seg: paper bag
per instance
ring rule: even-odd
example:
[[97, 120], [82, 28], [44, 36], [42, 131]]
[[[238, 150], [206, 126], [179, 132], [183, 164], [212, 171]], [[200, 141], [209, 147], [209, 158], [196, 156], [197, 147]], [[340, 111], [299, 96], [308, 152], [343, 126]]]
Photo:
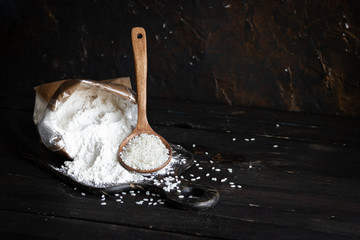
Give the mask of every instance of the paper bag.
[[100, 81], [88, 80], [71, 79], [48, 83], [35, 87], [36, 94], [33, 118], [35, 124], [37, 125], [41, 140], [46, 147], [53, 151], [58, 151], [67, 155], [64, 149], [64, 145], [62, 141], [62, 137], [56, 132], [51, 129], [45, 129], [41, 125], [41, 121], [45, 114], [50, 111], [57, 111], [68, 98], [77, 90], [82, 90], [92, 88], [107, 91], [133, 103], [136, 103], [136, 93], [131, 88], [130, 78], [126, 77], [124, 78], [117, 78], [104, 80]]

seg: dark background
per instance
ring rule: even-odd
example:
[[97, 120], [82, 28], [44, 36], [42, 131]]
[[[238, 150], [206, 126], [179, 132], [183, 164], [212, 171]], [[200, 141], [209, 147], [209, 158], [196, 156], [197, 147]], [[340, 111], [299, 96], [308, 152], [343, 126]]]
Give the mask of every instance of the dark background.
[[131, 27], [142, 26], [147, 32], [149, 65], [148, 74], [148, 90], [150, 97], [179, 99], [239, 106], [356, 117], [360, 117], [360, 66], [359, 56], [360, 34], [360, 1], [168, 1], [106, 1], [84, 0], [80, 1], [48, 0], [20, 1], [0, 0], [0, 42], [1, 94], [33, 95], [32, 87], [42, 83], [71, 78], [102, 79], [129, 76], [133, 79], [134, 73], [130, 34]]

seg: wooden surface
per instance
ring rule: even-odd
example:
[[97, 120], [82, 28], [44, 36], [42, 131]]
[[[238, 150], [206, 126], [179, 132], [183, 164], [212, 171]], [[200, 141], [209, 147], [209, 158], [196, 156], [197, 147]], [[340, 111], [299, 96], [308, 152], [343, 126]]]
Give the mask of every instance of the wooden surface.
[[131, 34], [132, 45], [133, 49], [134, 65], [136, 80], [137, 97], [138, 107], [138, 120], [136, 128], [140, 131], [143, 130], [152, 130], [148, 123], [147, 114], [147, 71], [148, 67], [147, 58], [147, 48], [146, 33], [143, 28], [138, 27], [132, 29]]
[[[148, 105], [150, 122], [157, 132], [173, 143], [181, 144], [194, 153], [199, 166], [193, 166], [184, 175], [189, 181], [194, 176], [202, 176], [196, 183], [212, 186], [220, 191], [220, 201], [215, 208], [202, 212], [194, 212], [174, 209], [165, 205], [151, 206], [134, 204], [147, 196], [143, 192], [134, 197], [128, 194], [124, 196], [124, 203], [115, 202], [114, 197], [106, 198], [107, 205], [101, 206], [101, 197], [80, 192], [27, 160], [19, 156], [19, 135], [27, 134], [32, 128], [33, 97], [18, 95], [0, 94], [1, 127], [0, 210], [0, 234], [3, 239], [215, 239], [360, 239], [360, 127], [359, 120], [263, 110], [252, 110], [221, 105], [208, 105], [170, 100], [151, 99]], [[231, 188], [229, 182], [243, 186]], [[222, 178], [227, 178], [227, 182], [220, 182]], [[211, 181], [214, 176], [218, 181]]]
[[253, 107], [301, 112], [360, 117], [360, 0], [319, 1], [283, 0], [264, 1], [252, 0], [200, 0], [196, 1], [182, 0], [120, 0], [97, 1], [93, 0], [8, 0], [0, 2], [0, 63], [3, 77], [0, 82], [11, 81], [12, 85], [6, 86], [6, 91], [12, 91], [25, 86], [32, 87], [46, 82], [69, 78], [104, 79], [129, 76], [135, 84], [130, 34], [132, 27], [143, 26], [147, 32], [149, 69], [148, 80], [149, 96], [226, 104], [234, 106]]

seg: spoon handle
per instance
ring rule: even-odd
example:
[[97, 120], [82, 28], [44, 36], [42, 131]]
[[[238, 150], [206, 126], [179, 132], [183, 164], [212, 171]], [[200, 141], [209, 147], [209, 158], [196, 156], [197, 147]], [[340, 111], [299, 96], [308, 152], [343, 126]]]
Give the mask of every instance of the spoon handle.
[[179, 189], [168, 192], [164, 191], [160, 194], [166, 199], [166, 203], [176, 208], [182, 209], [186, 209], [200, 211], [206, 210], [214, 207], [219, 201], [220, 196], [218, 190], [212, 187], [194, 184], [188, 183], [180, 183]]
[[137, 91], [138, 111], [138, 115], [137, 130], [143, 130], [149, 128], [149, 124], [147, 118], [146, 110], [147, 92], [147, 54], [146, 37], [146, 33], [144, 29], [140, 27], [134, 27], [131, 32], [132, 43], [134, 58], [135, 71]]

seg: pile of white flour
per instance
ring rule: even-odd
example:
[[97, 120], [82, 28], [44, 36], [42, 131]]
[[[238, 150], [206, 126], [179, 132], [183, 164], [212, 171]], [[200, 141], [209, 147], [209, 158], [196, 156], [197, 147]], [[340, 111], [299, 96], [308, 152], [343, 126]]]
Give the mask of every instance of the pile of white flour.
[[122, 167], [117, 158], [118, 147], [122, 142], [132, 131], [136, 125], [137, 121], [137, 105], [123, 99], [111, 93], [105, 91], [94, 89], [76, 90], [65, 103], [56, 111], [49, 111], [42, 120], [42, 129], [45, 129], [54, 135], [62, 136], [62, 143], [64, 149], [74, 161], [66, 161], [62, 167], [62, 171], [71, 176], [76, 180], [92, 186], [101, 187], [128, 182], [140, 181], [144, 178], [141, 174], [128, 171]]
[[155, 135], [151, 135], [143, 133], [131, 139], [126, 145], [120, 155], [124, 163], [134, 169], [145, 170], [152, 170], [157, 168], [161, 166], [168, 160], [169, 156], [169, 151], [161, 141], [159, 137]]

